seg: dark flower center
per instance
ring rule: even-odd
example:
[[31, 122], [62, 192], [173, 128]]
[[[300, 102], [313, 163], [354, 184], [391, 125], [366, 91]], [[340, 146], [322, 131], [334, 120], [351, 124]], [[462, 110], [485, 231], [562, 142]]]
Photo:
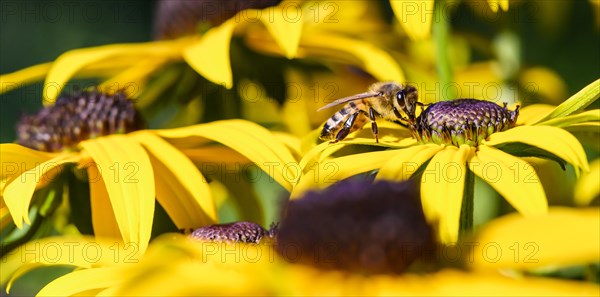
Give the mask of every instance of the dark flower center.
[[[239, 12], [246, 9], [261, 9], [279, 4], [282, 0], [255, 0], [251, 1], [235, 0], [162, 0], [157, 3], [155, 16], [155, 33], [158, 39], [173, 38], [188, 34], [195, 33], [199, 22], [207, 23], [213, 26], [219, 25]], [[240, 18], [248, 17], [253, 18], [258, 17], [253, 14], [248, 16], [241, 16]]]
[[515, 126], [519, 110], [519, 106], [513, 111], [508, 110], [506, 106], [502, 107], [492, 102], [474, 99], [457, 99], [457, 100], [437, 102], [427, 107], [416, 120], [412, 127], [413, 137], [422, 142], [431, 142], [441, 144], [452, 144], [458, 146], [465, 144], [476, 146], [490, 135], [496, 132], [504, 131]]
[[80, 91], [71, 96], [60, 96], [54, 105], [45, 107], [35, 115], [27, 115], [22, 117], [17, 126], [17, 142], [22, 145], [37, 150], [54, 152], [75, 146], [81, 141], [105, 135], [130, 132], [142, 128], [143, 124], [137, 113], [131, 100], [127, 99], [123, 93], [109, 95], [95, 91]]
[[199, 240], [218, 242], [245, 243], [259, 243], [262, 238], [267, 237], [273, 238], [277, 230], [277, 224], [272, 225], [270, 230], [266, 230], [256, 223], [248, 222], [235, 222], [233, 223], [205, 226], [194, 230], [189, 236], [194, 239]]
[[433, 230], [427, 223], [420, 204], [418, 189], [412, 182], [398, 183], [383, 181], [372, 184], [370, 181], [357, 181], [347, 180], [340, 182], [321, 192], [312, 192], [299, 199], [289, 203], [277, 235], [277, 251], [286, 261], [302, 263], [325, 269], [333, 269], [364, 273], [400, 273], [408, 268], [414, 260], [432, 254], [436, 247]]

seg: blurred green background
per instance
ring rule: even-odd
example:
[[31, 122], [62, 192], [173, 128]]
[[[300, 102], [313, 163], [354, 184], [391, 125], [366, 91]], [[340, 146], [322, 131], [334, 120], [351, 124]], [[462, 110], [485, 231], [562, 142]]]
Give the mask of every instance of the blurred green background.
[[[151, 1], [125, 0], [121, 1], [55, 1], [51, 0], [37, 1], [1, 1], [0, 8], [0, 73], [4, 74], [41, 63], [53, 61], [61, 54], [72, 49], [115, 43], [123, 43], [148, 41], [152, 39], [152, 16], [155, 3]], [[0, 142], [12, 142], [15, 138], [15, 125], [21, 114], [37, 111], [41, 106], [42, 82], [0, 95]], [[72, 85], [82, 84], [87, 87], [91, 82], [75, 81]]]

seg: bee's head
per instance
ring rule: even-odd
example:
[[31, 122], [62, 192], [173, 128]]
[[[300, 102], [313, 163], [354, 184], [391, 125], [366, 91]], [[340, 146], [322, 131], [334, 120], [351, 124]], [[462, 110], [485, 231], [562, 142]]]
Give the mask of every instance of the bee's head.
[[401, 84], [394, 82], [387, 82], [374, 85], [371, 90], [378, 93], [391, 104], [396, 111], [403, 113], [403, 117], [413, 120], [415, 119], [415, 112], [418, 100], [418, 95], [417, 90], [414, 86], [406, 84]]

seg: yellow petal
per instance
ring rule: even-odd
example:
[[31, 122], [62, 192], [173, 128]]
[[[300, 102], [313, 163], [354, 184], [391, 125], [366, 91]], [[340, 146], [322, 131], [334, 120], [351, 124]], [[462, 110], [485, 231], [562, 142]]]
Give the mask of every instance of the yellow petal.
[[371, 152], [346, 156], [312, 163], [307, 165], [297, 185], [295, 186], [290, 199], [295, 199], [300, 197], [305, 191], [320, 187], [329, 186], [336, 182], [357, 174], [370, 171], [379, 168], [391, 158], [397, 154], [397, 150], [388, 150], [384, 151]]
[[499, 8], [503, 11], [508, 11], [509, 5], [509, 0], [487, 0], [488, 3], [490, 7], [493, 12], [497, 12]]
[[559, 265], [567, 266], [594, 263], [600, 262], [600, 213], [598, 208], [577, 209], [571, 208], [555, 207], [549, 209], [547, 216], [525, 217], [516, 214], [512, 214], [495, 220], [484, 226], [476, 240], [477, 244], [473, 250], [470, 265], [475, 268], [502, 268], [531, 269]]
[[274, 38], [276, 42], [283, 50], [287, 58], [290, 59], [296, 56], [304, 22], [303, 23], [302, 11], [298, 10], [298, 15], [291, 17], [292, 10], [285, 9], [281, 6], [276, 7], [270, 7], [258, 12], [261, 16], [261, 20], [270, 33]]
[[3, 232], [5, 228], [9, 225], [12, 220], [10, 213], [4, 202], [4, 201], [0, 196], [0, 232]]
[[40, 64], [22, 69], [11, 73], [0, 75], [0, 94], [2, 94], [31, 83], [42, 80], [53, 64], [51, 63], [46, 63]]
[[500, 144], [514, 142], [520, 142], [543, 149], [563, 159], [569, 163], [585, 171], [589, 170], [586, 154], [578, 140], [571, 134], [560, 128], [548, 126], [519, 126], [503, 132], [495, 133], [490, 136], [488, 141], [484, 141], [484, 144], [490, 146], [496, 146]]
[[4, 255], [0, 269], [0, 283], [4, 284], [10, 279], [15, 279], [33, 269], [41, 266], [58, 265], [62, 265], [83, 268], [90, 268], [96, 266], [103, 266], [114, 265], [120, 263], [136, 263], [140, 261], [140, 256], [137, 252], [137, 247], [133, 245], [129, 245], [113, 239], [106, 239], [96, 238], [89, 236], [57, 236], [40, 239], [34, 239], [15, 249]]
[[130, 99], [141, 92], [141, 89], [144, 85], [145, 79], [159, 68], [163, 66], [169, 60], [166, 58], [156, 58], [155, 57], [148, 59], [144, 59], [113, 77], [101, 83], [97, 88], [109, 94], [111, 94], [117, 91], [124, 91]]
[[427, 144], [425, 145], [418, 145], [403, 149], [395, 150], [397, 154], [387, 161], [383, 167], [381, 167], [376, 177], [378, 179], [402, 180], [406, 180], [434, 155], [445, 147], [433, 144]]
[[532, 104], [521, 108], [519, 111], [519, 115], [517, 119], [517, 126], [524, 125], [528, 125], [537, 121], [543, 118], [552, 112], [556, 106], [551, 105], [547, 104]]
[[217, 27], [213, 28], [204, 34], [204, 36], [194, 44], [185, 49], [183, 53], [183, 57], [189, 65], [201, 75], [213, 83], [223, 85], [228, 89], [232, 87], [233, 83], [232, 73], [230, 61], [230, 43], [234, 29], [237, 24], [233, 18]]
[[80, 144], [95, 162], [106, 186], [112, 207], [121, 233], [125, 242], [137, 244], [140, 252], [144, 252], [150, 239], [155, 205], [155, 185], [152, 165], [147, 154], [140, 144], [123, 135], [111, 135], [81, 142]]
[[69, 296], [95, 289], [101, 289], [116, 286], [123, 282], [122, 270], [121, 267], [102, 267], [98, 268], [94, 268], [74, 271], [58, 278], [48, 284], [37, 293], [38, 296]]
[[76, 73], [86, 66], [99, 62], [117, 57], [122, 57], [134, 62], [141, 57], [165, 57], [173, 59], [180, 57], [181, 51], [181, 47], [190, 42], [184, 38], [179, 40], [163, 41], [134, 44], [116, 44], [68, 51], [60, 56], [53, 64], [46, 78], [43, 93], [44, 104], [53, 104], [53, 103], [67, 81]]
[[302, 36], [300, 47], [308, 55], [320, 57], [330, 58], [358, 66], [374, 76], [377, 79], [381, 81], [405, 81], [405, 77], [402, 70], [396, 61], [386, 52], [370, 43], [356, 39], [353, 39], [330, 34], [319, 33], [317, 34], [306, 35]]
[[590, 171], [587, 173], [582, 175], [580, 179], [576, 182], [575, 189], [574, 200], [577, 205], [587, 205], [591, 203], [594, 199], [600, 195], [600, 157], [590, 164]]
[[9, 179], [23, 172], [41, 164], [43, 162], [47, 161], [57, 155], [55, 154], [47, 153], [31, 149], [17, 144], [9, 143], [0, 144], [0, 150], [2, 154], [2, 168], [0, 168], [0, 179]]
[[480, 145], [475, 155], [468, 164], [470, 169], [499, 193], [518, 211], [524, 215], [538, 215], [547, 212], [547, 199], [543, 188], [533, 166], [522, 160], [492, 147], [488, 147], [484, 145]]
[[24, 220], [26, 224], [31, 224], [29, 217], [29, 207], [32, 196], [38, 184], [51, 182], [56, 174], [62, 171], [62, 166], [67, 163], [73, 163], [78, 161], [79, 157], [77, 155], [68, 153], [59, 155], [36, 166], [11, 179], [6, 185], [3, 192], [3, 197], [7, 207], [9, 210], [15, 224], [18, 228], [22, 228]]
[[199, 138], [209, 139], [223, 144], [245, 156], [273, 178], [277, 182], [290, 192], [293, 183], [299, 178], [299, 168], [297, 163], [290, 151], [286, 148], [284, 144], [275, 137], [266, 129], [254, 123], [242, 120], [224, 120], [210, 123], [197, 125], [181, 128], [165, 130], [155, 130], [159, 136], [169, 139], [178, 139], [182, 142], [188, 142], [188, 139]]
[[434, 0], [425, 0], [403, 1], [394, 0], [390, 2], [396, 18], [409, 37], [414, 40], [420, 40], [428, 38], [430, 35], [432, 21], [434, 14]]
[[273, 135], [279, 139], [294, 155], [300, 156], [301, 154], [301, 142], [299, 138], [291, 134], [282, 132], [272, 131]]
[[462, 145], [460, 149], [453, 146], [450, 146], [437, 153], [431, 160], [427, 166], [421, 177], [421, 196], [424, 213], [429, 221], [439, 223], [439, 232], [440, 240], [445, 243], [457, 242], [458, 238], [461, 209], [465, 182], [466, 166], [467, 159], [472, 152], [472, 148], [467, 145]]
[[94, 235], [99, 237], [118, 238], [123, 238], [119, 230], [118, 223], [116, 219], [107, 189], [98, 167], [96, 164], [90, 163], [83, 164], [87, 169], [90, 191], [90, 199], [92, 220]]
[[208, 183], [193, 163], [181, 152], [157, 136], [145, 131], [141, 131], [131, 135], [144, 146], [148, 152], [154, 169], [157, 199], [179, 229], [196, 228], [206, 225], [217, 223], [217, 215], [215, 206]]

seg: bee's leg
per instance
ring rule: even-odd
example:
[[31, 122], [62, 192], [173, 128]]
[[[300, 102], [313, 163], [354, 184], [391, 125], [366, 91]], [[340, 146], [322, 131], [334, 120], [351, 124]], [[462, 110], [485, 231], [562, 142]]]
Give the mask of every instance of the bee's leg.
[[378, 127], [375, 118], [375, 114], [376, 114], [375, 110], [371, 107], [369, 109], [369, 117], [371, 121], [371, 125], [372, 131], [375, 137], [376, 143], [380, 142], [378, 140]]
[[345, 122], [342, 128], [336, 135], [336, 139], [330, 143], [334, 143], [342, 140], [346, 138], [349, 133], [350, 133], [356, 119], [360, 112], [356, 112], [351, 115], [348, 118]]

